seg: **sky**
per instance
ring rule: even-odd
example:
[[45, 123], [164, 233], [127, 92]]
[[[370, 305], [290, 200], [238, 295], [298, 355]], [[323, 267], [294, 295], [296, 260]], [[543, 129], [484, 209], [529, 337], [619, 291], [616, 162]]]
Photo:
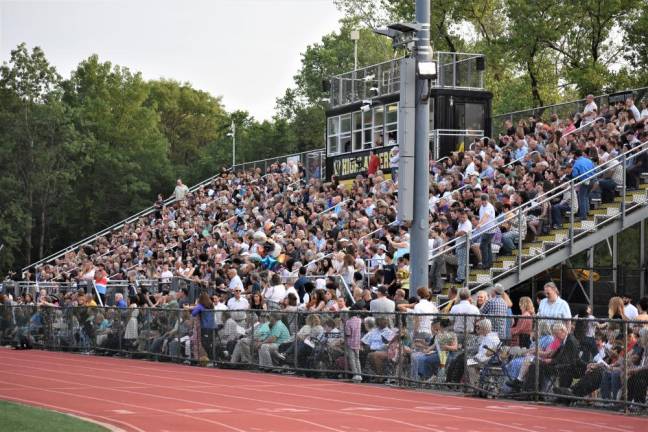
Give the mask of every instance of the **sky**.
[[81, 61], [94, 53], [102, 60], [128, 67], [132, 71], [140, 71], [146, 79], [166, 78], [191, 83], [194, 87], [222, 97], [226, 110], [246, 109], [258, 120], [270, 119], [274, 112], [275, 102], [293, 82], [293, 77], [300, 67], [301, 54], [308, 45], [319, 41], [322, 36], [338, 29], [338, 20], [343, 16], [330, 0], [0, 0], [0, 63], [8, 60], [12, 49], [22, 42], [43, 48], [48, 59], [65, 78]]

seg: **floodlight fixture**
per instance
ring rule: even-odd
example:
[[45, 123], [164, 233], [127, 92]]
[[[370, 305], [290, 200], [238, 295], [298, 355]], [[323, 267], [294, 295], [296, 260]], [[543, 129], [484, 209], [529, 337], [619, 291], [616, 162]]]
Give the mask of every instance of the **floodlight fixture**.
[[417, 72], [419, 77], [423, 79], [427, 79], [429, 80], [436, 79], [437, 74], [436, 63], [432, 61], [424, 61], [426, 62], [419, 61], [417, 64]]

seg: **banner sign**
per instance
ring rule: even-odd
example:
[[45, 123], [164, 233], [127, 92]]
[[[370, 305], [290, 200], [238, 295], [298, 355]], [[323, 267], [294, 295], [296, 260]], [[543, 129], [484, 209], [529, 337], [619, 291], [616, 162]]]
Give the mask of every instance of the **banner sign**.
[[334, 176], [341, 180], [354, 178], [359, 174], [366, 175], [368, 169], [370, 154], [372, 150], [376, 153], [379, 159], [379, 169], [385, 173], [390, 172], [390, 151], [393, 146], [387, 146], [383, 147], [378, 147], [374, 149], [342, 154], [333, 156], [327, 156], [326, 165], [326, 172], [328, 179]]

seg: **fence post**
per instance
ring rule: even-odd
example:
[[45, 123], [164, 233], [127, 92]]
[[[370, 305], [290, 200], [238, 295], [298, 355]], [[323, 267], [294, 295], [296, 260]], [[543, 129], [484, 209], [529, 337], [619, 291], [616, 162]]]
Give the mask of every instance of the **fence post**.
[[297, 331], [301, 328], [302, 324], [301, 315], [302, 317], [301, 311], [291, 312], [291, 313], [296, 314], [297, 324], [295, 327], [295, 336], [293, 339], [293, 366], [296, 372], [299, 366], [298, 361], [298, 344]]
[[[398, 321], [398, 325], [399, 329], [398, 334], [398, 348], [399, 350], [398, 355], [396, 376], [397, 380], [397, 386], [403, 386], [402, 378], [403, 358], [403, 345], [404, 337], [406, 328], [404, 328], [403, 321], [403, 316], [402, 312], [398, 311], [396, 313], [396, 318]], [[415, 328], [414, 333], [415, 335], [416, 330]]]
[[470, 274], [470, 248], [471, 246], [470, 241], [471, 243], [470, 233], [466, 233], [466, 246], [465, 255], [466, 253], [465, 271], [464, 286], [467, 287], [469, 286]]
[[522, 216], [523, 208], [521, 205], [518, 209], [518, 246], [517, 269], [517, 277], [520, 282], [520, 275], [522, 267], [523, 243], [521, 235], [522, 229]]
[[623, 171], [622, 180], [623, 178], [622, 185], [622, 190], [621, 195], [622, 199], [621, 204], [621, 223], [623, 227], [625, 221], [626, 203], [627, 188], [626, 175], [626, 157], [627, 153], [624, 152], [622, 155], [622, 163]]
[[534, 365], [535, 363], [534, 372], [534, 397], [537, 402], [539, 400], [540, 386], [540, 374], [539, 349], [540, 336], [539, 329], [539, 323], [536, 317], [533, 317], [533, 323], [535, 338], [535, 346]]
[[628, 322], [624, 320], [622, 324], [623, 326], [624, 344], [624, 351], [623, 370], [622, 374], [623, 380], [623, 405], [624, 413], [628, 413], [628, 359], [629, 355], [628, 350], [628, 343], [629, 329]]
[[570, 217], [569, 232], [570, 248], [570, 252], [573, 252], [574, 244], [574, 201], [576, 199], [575, 192], [575, 186], [573, 181], [570, 186], [570, 194], [571, 198], [570, 205]]
[[[467, 359], [468, 355], [467, 351], [468, 345], [468, 330], [467, 326], [468, 316], [464, 314], [462, 317], [463, 321], [463, 341], [462, 348], [463, 352], [464, 374], [467, 373]], [[464, 392], [470, 387], [462, 386]], [[474, 331], [474, 317], [471, 317], [473, 324], [473, 333]], [[447, 380], [447, 370], [446, 372], [446, 382]]]

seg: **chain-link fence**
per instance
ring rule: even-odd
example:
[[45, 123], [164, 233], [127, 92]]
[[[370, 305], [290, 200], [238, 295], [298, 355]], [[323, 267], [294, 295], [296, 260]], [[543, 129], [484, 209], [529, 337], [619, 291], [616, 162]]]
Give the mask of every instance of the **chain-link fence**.
[[[420, 314], [413, 309], [408, 313], [371, 313], [363, 311], [318, 312], [250, 310], [209, 310], [199, 306], [190, 309], [51, 307], [29, 306], [1, 306], [1, 342], [19, 348], [36, 348], [153, 359], [152, 360], [233, 368], [257, 369], [316, 377], [336, 378], [409, 387], [450, 390], [485, 397], [543, 401], [554, 404], [573, 404], [627, 411], [645, 411], [648, 386], [648, 326], [646, 322], [615, 319], [536, 317], [531, 315], [515, 316], [510, 315]], [[456, 306], [459, 310], [469, 306], [464, 302]]]
[[326, 155], [325, 148], [320, 149], [316, 149], [303, 152], [248, 162], [240, 163], [233, 166], [235, 172], [260, 169], [263, 174], [273, 171], [277, 171], [287, 167], [282, 167], [282, 163], [287, 165], [290, 161], [296, 164], [302, 164], [304, 175], [307, 180], [311, 178], [321, 179], [325, 178]]
[[[527, 121], [530, 117], [539, 118], [548, 121], [552, 114], [556, 114], [558, 118], [562, 119], [572, 116], [576, 113], [582, 112], [587, 102], [585, 99], [572, 101], [558, 104], [550, 105], [496, 115], [492, 117], [492, 129], [494, 136], [498, 133], [505, 133], [504, 121], [509, 120], [515, 125], [521, 120]], [[599, 109], [605, 106], [613, 105], [620, 101], [624, 101], [626, 96], [633, 94], [638, 107], [640, 100], [648, 95], [648, 87], [643, 87], [616, 93], [600, 95], [593, 98]]]

